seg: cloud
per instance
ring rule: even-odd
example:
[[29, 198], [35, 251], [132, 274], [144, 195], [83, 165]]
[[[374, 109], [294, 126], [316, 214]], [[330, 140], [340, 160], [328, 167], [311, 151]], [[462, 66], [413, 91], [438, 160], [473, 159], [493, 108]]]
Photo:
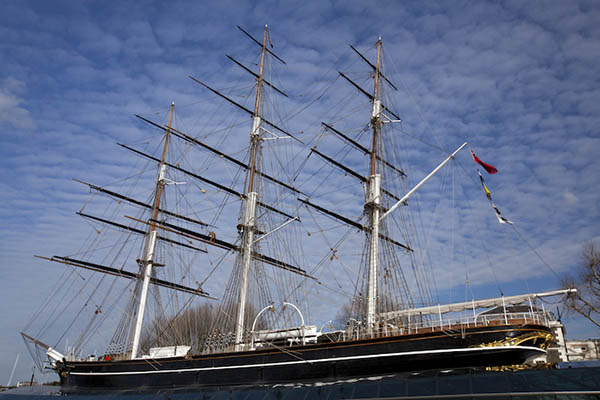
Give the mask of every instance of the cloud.
[[29, 130], [33, 130], [36, 125], [29, 112], [22, 104], [25, 100], [21, 97], [25, 92], [25, 83], [13, 77], [8, 77], [4, 79], [0, 88], [0, 124], [4, 123], [10, 125], [14, 128]]
[[563, 193], [565, 194], [563, 194], [565, 201], [569, 204], [573, 204], [577, 202], [578, 200], [577, 196], [576, 196], [571, 192], [567, 192], [569, 191]]

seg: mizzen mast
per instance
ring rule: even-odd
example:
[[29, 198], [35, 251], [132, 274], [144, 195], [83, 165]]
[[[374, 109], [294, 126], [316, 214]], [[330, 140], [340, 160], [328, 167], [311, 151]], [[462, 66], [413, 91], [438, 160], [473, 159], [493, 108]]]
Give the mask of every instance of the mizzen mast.
[[174, 109], [174, 103], [171, 103], [168, 128], [165, 132], [163, 150], [156, 180], [155, 192], [148, 232], [146, 235], [142, 259], [138, 260], [140, 267], [140, 274], [143, 279], [138, 302], [139, 300], [136, 316], [136, 320], [132, 346], [131, 359], [137, 358], [140, 348], [140, 339], [147, 301], [149, 286], [152, 279], [153, 266], [155, 265], [154, 258], [158, 233], [157, 230], [157, 223], [161, 199], [166, 183], [166, 154], [169, 141], [169, 137]]

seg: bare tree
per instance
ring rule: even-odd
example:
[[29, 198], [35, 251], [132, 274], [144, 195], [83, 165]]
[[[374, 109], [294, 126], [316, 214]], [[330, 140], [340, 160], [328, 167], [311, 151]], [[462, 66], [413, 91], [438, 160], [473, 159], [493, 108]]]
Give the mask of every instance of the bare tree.
[[[147, 328], [144, 332], [141, 341], [141, 347], [145, 353], [152, 347], [187, 345], [191, 346], [194, 353], [200, 353], [206, 348], [207, 340], [212, 336], [217, 336], [221, 333], [227, 334], [227, 328], [233, 330], [233, 321], [226, 327], [224, 331], [215, 325], [218, 310], [208, 303], [203, 304], [189, 308], [174, 316], [155, 319]], [[257, 312], [253, 305], [248, 304], [246, 310], [246, 317], [245, 326], [251, 326]], [[256, 329], [266, 329], [268, 324], [263, 320], [259, 320], [256, 325]]]
[[141, 341], [143, 351], [147, 351], [151, 346], [191, 345], [195, 351], [201, 351], [207, 336], [210, 334], [212, 325], [215, 315], [212, 307], [209, 304], [205, 303], [198, 306], [188, 309], [177, 315], [169, 318], [162, 318], [153, 321], [151, 326], [145, 331]]
[[[334, 322], [335, 327], [339, 329], [344, 329], [351, 320], [357, 322], [361, 320], [365, 320], [367, 304], [366, 298], [360, 296], [356, 296], [342, 306], [336, 315]], [[402, 306], [394, 299], [387, 295], [383, 295], [378, 297], [376, 308], [377, 313], [383, 313], [391, 311], [401, 310]]]
[[574, 274], [565, 276], [562, 283], [564, 287], [575, 287], [578, 291], [575, 295], [569, 296], [565, 304], [567, 308], [585, 317], [598, 327], [600, 327], [600, 249], [592, 242], [588, 242], [583, 247], [581, 253], [581, 261]]

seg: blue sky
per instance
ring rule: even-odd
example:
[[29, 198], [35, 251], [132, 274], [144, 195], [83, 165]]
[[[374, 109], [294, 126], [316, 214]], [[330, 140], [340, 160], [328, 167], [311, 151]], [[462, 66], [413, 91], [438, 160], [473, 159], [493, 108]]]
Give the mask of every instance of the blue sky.
[[[100, 183], [119, 179], [120, 167], [132, 164], [115, 144], [142, 142], [149, 132], [132, 114], [152, 115], [153, 110], [165, 111], [170, 103], [208, 106], [216, 101], [187, 78], [191, 74], [222, 89], [243, 76], [223, 55], [243, 53], [250, 46], [236, 24], [260, 38], [264, 23], [268, 21], [276, 51], [289, 63], [280, 79], [295, 105], [305, 95], [314, 94], [336, 75], [335, 68], [353, 58], [348, 43], [367, 50], [381, 34], [395, 83], [400, 82], [401, 90], [395, 105], [405, 122], [405, 131], [450, 152], [467, 140], [480, 157], [499, 168], [500, 174], [486, 178], [498, 205], [528, 242], [511, 240], [491, 256], [495, 262], [511, 264], [496, 272], [505, 294], [557, 288], [558, 282], [544, 263], [560, 274], [570, 271], [579, 261], [579, 251], [586, 241], [599, 239], [600, 205], [597, 188], [600, 181], [600, 77], [597, 66], [600, 60], [600, 2], [376, 2], [345, 1], [267, 2], [172, 2], [16, 1], [3, 1], [0, 19], [0, 150], [2, 158], [0, 253], [3, 278], [0, 282], [1, 304], [0, 379], [8, 379], [16, 353], [22, 353], [16, 379], [27, 379], [31, 366], [18, 333], [44, 299], [61, 269], [34, 259], [32, 254], [71, 254], [86, 227], [74, 214], [87, 199], [87, 191], [70, 179], [74, 177]], [[599, 336], [592, 326], [577, 318], [566, 320], [569, 337]], [[318, 110], [289, 124], [296, 132], [319, 129], [302, 126], [323, 119]], [[486, 223], [501, 237], [515, 236], [512, 229], [496, 224], [489, 208], [482, 208]], [[455, 276], [441, 272], [437, 282], [447, 282], [448, 293], [452, 293]], [[466, 151], [458, 159], [464, 166], [473, 167]], [[483, 284], [479, 297], [497, 292]], [[326, 109], [335, 91], [322, 99], [321, 109]], [[442, 159], [420, 165], [425, 169], [418, 178]], [[474, 266], [470, 273], [478, 280], [478, 267]], [[528, 248], [532, 246], [545, 262]]]

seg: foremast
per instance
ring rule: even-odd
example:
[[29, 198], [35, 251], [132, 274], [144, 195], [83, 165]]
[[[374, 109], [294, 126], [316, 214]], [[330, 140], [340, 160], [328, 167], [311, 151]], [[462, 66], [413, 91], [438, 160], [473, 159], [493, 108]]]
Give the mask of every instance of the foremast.
[[158, 170], [155, 187], [154, 200], [152, 204], [151, 217], [148, 222], [149, 226], [144, 243], [144, 248], [142, 257], [138, 262], [140, 266], [140, 275], [142, 279], [142, 284], [138, 300], [138, 305], [136, 315], [136, 320], [131, 353], [131, 359], [137, 358], [140, 348], [140, 339], [147, 301], [148, 293], [153, 271], [155, 264], [154, 257], [158, 233], [157, 226], [158, 217], [162, 195], [166, 184], [166, 154], [168, 146], [172, 120], [174, 109], [174, 103], [172, 103], [170, 109], [168, 128], [165, 130], [163, 150]]
[[377, 168], [378, 151], [377, 144], [382, 122], [381, 121], [381, 102], [379, 99], [379, 83], [381, 51], [382, 40], [380, 36], [377, 42], [377, 55], [374, 78], [374, 87], [372, 101], [371, 122], [373, 134], [372, 143], [372, 147], [370, 155], [370, 174], [368, 179], [367, 196], [366, 195], [365, 209], [369, 214], [370, 228], [368, 264], [367, 319], [367, 327], [371, 333], [375, 325], [376, 309], [378, 293], [377, 286], [378, 262], [379, 234], [379, 229], [381, 205], [381, 174], [378, 173]]
[[235, 333], [235, 350], [239, 351], [244, 349], [244, 344], [243, 340], [245, 313], [247, 299], [248, 281], [248, 275], [252, 258], [252, 250], [253, 246], [256, 221], [256, 206], [258, 197], [258, 193], [255, 191], [254, 182], [256, 171], [257, 155], [260, 149], [260, 133], [262, 121], [260, 114], [260, 110], [262, 102], [262, 93], [264, 64], [268, 31], [268, 25], [265, 24], [263, 40], [260, 60], [259, 73], [257, 78], [255, 104], [252, 118], [253, 124], [250, 134], [250, 167], [247, 183], [245, 210], [243, 222], [242, 244], [241, 248], [242, 268], [241, 279], [239, 291], [239, 299], [236, 316]]

